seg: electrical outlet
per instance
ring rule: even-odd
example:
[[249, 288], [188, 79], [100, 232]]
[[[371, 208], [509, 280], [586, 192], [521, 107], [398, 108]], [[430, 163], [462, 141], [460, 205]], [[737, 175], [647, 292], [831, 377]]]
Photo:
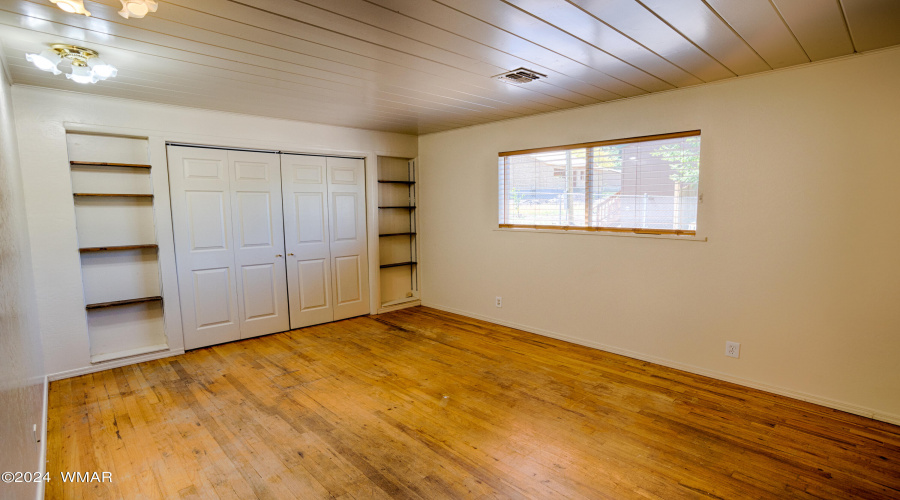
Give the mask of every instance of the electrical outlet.
[[495, 299], [495, 304], [497, 308], [501, 308], [502, 306], [502, 298], [501, 296], [497, 296]]
[[726, 356], [737, 358], [739, 358], [740, 354], [740, 343], [730, 341], [726, 341]]

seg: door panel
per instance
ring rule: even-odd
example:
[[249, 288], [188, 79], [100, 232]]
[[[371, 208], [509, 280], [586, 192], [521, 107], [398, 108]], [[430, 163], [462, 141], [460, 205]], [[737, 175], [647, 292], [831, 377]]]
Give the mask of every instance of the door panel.
[[225, 192], [185, 191], [184, 196], [187, 203], [187, 215], [189, 219], [189, 233], [191, 240], [191, 247], [192, 251], [205, 250], [227, 250], [227, 219], [225, 203]]
[[193, 274], [194, 298], [197, 328], [200, 329], [230, 323], [233, 317], [229, 297], [234, 292], [229, 268], [195, 270]]
[[243, 300], [247, 321], [257, 320], [263, 318], [269, 318], [279, 313], [278, 300], [277, 280], [275, 276], [275, 266], [271, 264], [262, 264], [242, 266], [243, 276], [243, 284], [245, 292]]
[[329, 157], [326, 161], [327, 167], [328, 191], [330, 200], [329, 223], [331, 237], [330, 244], [334, 306], [334, 320], [342, 319], [369, 313], [368, 273], [365, 198], [365, 170], [364, 161], [360, 159], [339, 158]]
[[301, 311], [306, 311], [325, 308], [329, 307], [328, 292], [329, 288], [328, 283], [330, 277], [327, 271], [329, 262], [325, 259], [314, 259], [316, 260], [298, 261], [298, 269], [297, 278], [299, 282], [299, 306]]
[[234, 255], [231, 242], [232, 225], [227, 153], [221, 150], [167, 146], [168, 155], [174, 238], [184, 334], [185, 348], [189, 349], [240, 339], [240, 327]]
[[289, 330], [288, 296], [285, 269], [283, 224], [282, 215], [280, 162], [278, 154], [243, 151], [227, 151], [231, 175], [231, 193], [233, 225], [235, 229], [233, 241], [235, 262], [239, 269], [236, 285], [241, 299], [238, 304], [242, 339]]
[[337, 293], [336, 305], [342, 305], [354, 302], [359, 301], [361, 296], [360, 283], [360, 260], [358, 256], [336, 257], [335, 259], [336, 281], [335, 286]]
[[359, 208], [356, 193], [334, 193], [332, 199], [334, 214], [334, 237], [335, 241], [355, 241], [358, 234], [357, 219], [356, 215]]
[[331, 275], [328, 213], [328, 194], [326, 178], [326, 161], [325, 157], [288, 154], [281, 154], [282, 176], [282, 191], [284, 200], [285, 234], [291, 329], [333, 321]]
[[296, 204], [297, 234], [297, 244], [307, 244], [316, 243], [324, 245], [327, 244], [327, 212], [325, 209], [325, 195], [322, 193], [295, 193], [294, 198]]
[[256, 192], [241, 192], [237, 193], [239, 220], [240, 224], [239, 231], [241, 240], [240, 248], [261, 247], [273, 248], [275, 226], [272, 215], [272, 202], [270, 193]]

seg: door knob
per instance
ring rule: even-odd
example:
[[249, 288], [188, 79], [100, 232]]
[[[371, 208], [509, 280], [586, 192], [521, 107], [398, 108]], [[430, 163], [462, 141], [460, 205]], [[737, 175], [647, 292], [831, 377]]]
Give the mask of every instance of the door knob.
[[274, 257], [279, 258], [283, 257], [282, 254], [275, 254], [277, 255]]
[[294, 254], [292, 253], [288, 253], [288, 256], [294, 256]]

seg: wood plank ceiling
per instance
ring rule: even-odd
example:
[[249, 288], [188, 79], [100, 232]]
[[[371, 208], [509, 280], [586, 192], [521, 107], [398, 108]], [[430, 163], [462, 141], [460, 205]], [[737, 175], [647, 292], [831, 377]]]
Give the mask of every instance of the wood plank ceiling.
[[[503, 119], [596, 103], [740, 76], [900, 44], [900, 0], [169, 0], [143, 19], [122, 19], [118, 0], [84, 1], [92, 17], [65, 13], [47, 0], [0, 0], [0, 37], [3, 60], [14, 83], [171, 104], [402, 133], [421, 134]], [[25, 60], [25, 52], [40, 52], [51, 43], [73, 43], [98, 50], [104, 60], [120, 68], [117, 78], [85, 86], [39, 70]], [[492, 77], [523, 66], [548, 75], [546, 79], [524, 85], [507, 84]]]

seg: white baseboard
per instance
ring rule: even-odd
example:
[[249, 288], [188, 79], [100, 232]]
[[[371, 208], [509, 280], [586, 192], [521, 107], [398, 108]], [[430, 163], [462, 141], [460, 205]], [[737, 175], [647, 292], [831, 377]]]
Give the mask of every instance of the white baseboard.
[[176, 349], [135, 356], [106, 361], [83, 367], [51, 374], [47, 375], [50, 381], [56, 381], [81, 375], [103, 371], [114, 368], [135, 364], [146, 361], [184, 354], [184, 349]]
[[[40, 444], [39, 462], [37, 470], [43, 476], [47, 471], [47, 449], [48, 451], [47, 441], [49, 418], [49, 379], [46, 375], [43, 379], [43, 400], [41, 433]], [[43, 500], [45, 489], [45, 481], [39, 481], [37, 487], [36, 496], [37, 500]]]
[[423, 306], [477, 319], [572, 343], [577, 344], [628, 357], [661, 365], [771, 393], [804, 401], [893, 424], [900, 425], [900, 415], [885, 412], [794, 390], [734, 376], [724, 373], [608, 345], [577, 338], [542, 329], [485, 316], [437, 304], [423, 302]]

